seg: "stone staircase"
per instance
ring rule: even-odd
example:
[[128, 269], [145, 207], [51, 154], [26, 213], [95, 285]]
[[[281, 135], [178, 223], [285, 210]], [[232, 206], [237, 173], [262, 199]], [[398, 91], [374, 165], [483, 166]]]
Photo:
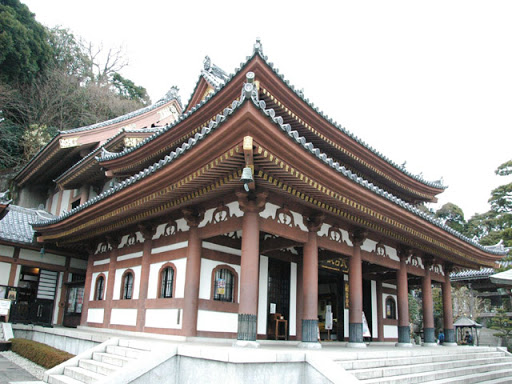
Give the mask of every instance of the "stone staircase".
[[440, 347], [424, 349], [416, 348], [409, 351], [386, 352], [380, 357], [376, 357], [377, 353], [357, 354], [358, 359], [351, 360], [349, 358], [335, 361], [362, 383], [396, 384], [431, 383], [440, 384], [444, 383], [457, 384], [482, 383], [512, 383], [512, 355], [504, 350], [492, 347]]
[[46, 372], [44, 376], [44, 382], [52, 384], [114, 383], [127, 383], [133, 380], [175, 354], [175, 350], [163, 354], [161, 350], [155, 349], [153, 345], [139, 341], [119, 339], [112, 339], [73, 358], [62, 364]]

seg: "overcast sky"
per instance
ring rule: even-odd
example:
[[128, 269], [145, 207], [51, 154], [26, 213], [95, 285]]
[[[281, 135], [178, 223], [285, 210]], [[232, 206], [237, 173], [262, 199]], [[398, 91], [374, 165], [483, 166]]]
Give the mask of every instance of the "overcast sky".
[[197, 81], [205, 55], [209, 55], [213, 63], [231, 74], [251, 53], [256, 37], [260, 37], [264, 52], [286, 78], [319, 108], [347, 129], [399, 164], [407, 160], [407, 169], [430, 180], [444, 179], [449, 188], [439, 196], [440, 203], [452, 202], [460, 206], [468, 220], [475, 212], [482, 213], [490, 209], [487, 201], [493, 188], [512, 180], [494, 175], [496, 167], [512, 157], [512, 1], [432, 1], [250, 1], [169, 1], [89, 0], [82, 2], [63, 0], [22, 0], [45, 26], [63, 26], [88, 41], [108, 47], [124, 46], [129, 65], [121, 74], [147, 89], [153, 103], [162, 97], [172, 85], [178, 85], [183, 102], [187, 102]]

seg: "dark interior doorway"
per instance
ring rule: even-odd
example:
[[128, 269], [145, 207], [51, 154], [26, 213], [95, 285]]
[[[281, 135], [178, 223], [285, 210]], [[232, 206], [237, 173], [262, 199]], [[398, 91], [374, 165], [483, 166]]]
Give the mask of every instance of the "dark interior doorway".
[[[283, 319], [289, 321], [290, 301], [290, 263], [273, 258], [268, 258], [268, 312], [267, 337], [272, 339], [277, 338], [275, 326], [276, 313], [283, 317]], [[281, 335], [285, 333], [284, 328], [278, 330], [278, 335]], [[285, 338], [288, 338], [289, 329], [286, 327], [286, 333]], [[284, 327], [284, 322], [280, 325]]]

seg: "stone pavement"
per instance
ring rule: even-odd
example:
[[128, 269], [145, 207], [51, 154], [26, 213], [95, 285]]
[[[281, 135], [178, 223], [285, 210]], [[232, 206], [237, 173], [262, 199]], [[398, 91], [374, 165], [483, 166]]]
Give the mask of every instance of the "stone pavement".
[[12, 382], [31, 382], [38, 381], [37, 379], [25, 370], [7, 359], [3, 356], [0, 355], [0, 384], [8, 384]]

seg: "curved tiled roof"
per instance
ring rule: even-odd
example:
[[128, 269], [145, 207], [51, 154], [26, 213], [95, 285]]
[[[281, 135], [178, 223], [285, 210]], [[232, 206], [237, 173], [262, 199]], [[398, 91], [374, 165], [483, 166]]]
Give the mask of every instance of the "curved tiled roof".
[[48, 219], [51, 215], [44, 211], [34, 209], [24, 208], [23, 207], [10, 205], [8, 208], [8, 212], [4, 218], [0, 222], [0, 239], [11, 242], [26, 244], [35, 244], [34, 237], [34, 231], [31, 225], [32, 221], [42, 218]]
[[260, 42], [258, 40], [255, 45], [253, 54], [247, 57], [245, 62], [241, 63], [239, 68], [235, 68], [235, 73], [229, 75], [225, 78], [223, 83], [219, 82], [214, 91], [189, 111], [171, 125], [166, 126], [165, 129], [152, 137], [139, 143], [139, 145], [118, 153], [110, 157], [106, 157], [105, 160], [112, 160], [116, 158], [121, 157], [145, 144], [176, 125], [196, 111], [208, 101], [212, 98], [230, 82], [233, 78], [239, 74], [255, 55], [258, 55], [275, 74], [282, 80], [284, 84], [300, 98], [304, 102], [323, 118], [323, 119], [356, 142], [364, 147], [401, 172], [417, 181], [430, 187], [446, 190], [447, 186], [443, 185], [441, 181], [430, 181], [426, 180], [420, 175], [413, 174], [405, 169], [404, 166], [398, 164], [381, 153], [364, 141], [349, 131], [339, 124], [317, 107], [309, 99], [304, 97], [303, 91], [297, 89], [280, 73], [278, 68], [273, 63], [268, 61], [268, 57], [263, 54]]
[[43, 226], [56, 223], [104, 199], [154, 173], [171, 163], [206, 137], [220, 125], [244, 103], [249, 100], [272, 122], [306, 151], [340, 174], [363, 187], [410, 212], [419, 217], [471, 245], [493, 255], [505, 255], [503, 251], [490, 249], [463, 235], [446, 225], [440, 220], [420, 210], [408, 203], [369, 182], [346, 168], [315, 147], [288, 124], [284, 123], [283, 118], [275, 115], [275, 111], [270, 108], [266, 110], [266, 104], [263, 100], [259, 100], [257, 92], [253, 84], [245, 83], [239, 101], [233, 101], [231, 108], [226, 108], [222, 114], [218, 114], [215, 121], [211, 122], [209, 126], [204, 128], [192, 138], [160, 161], [104, 192], [80, 206], [55, 219], [33, 223], [37, 226]]

